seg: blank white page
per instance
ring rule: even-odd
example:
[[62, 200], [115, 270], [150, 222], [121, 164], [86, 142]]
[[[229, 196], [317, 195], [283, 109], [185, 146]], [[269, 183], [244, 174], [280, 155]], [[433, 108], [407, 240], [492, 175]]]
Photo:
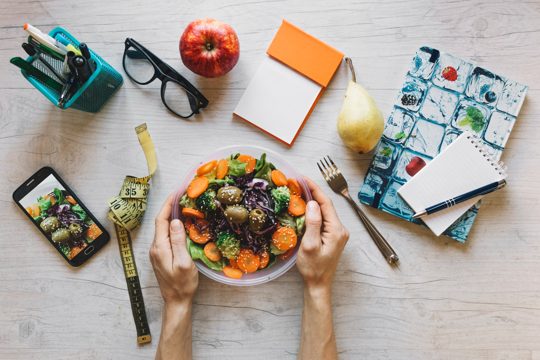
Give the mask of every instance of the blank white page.
[[270, 57], [265, 57], [236, 107], [233, 113], [290, 145], [298, 132], [322, 89], [318, 84], [278, 61]]
[[[416, 213], [422, 211], [428, 207], [452, 198], [501, 179], [505, 177], [500, 169], [475, 143], [471, 133], [464, 132], [442, 152], [398, 190], [399, 194]], [[422, 218], [424, 222], [438, 237], [483, 196], [479, 196]]]

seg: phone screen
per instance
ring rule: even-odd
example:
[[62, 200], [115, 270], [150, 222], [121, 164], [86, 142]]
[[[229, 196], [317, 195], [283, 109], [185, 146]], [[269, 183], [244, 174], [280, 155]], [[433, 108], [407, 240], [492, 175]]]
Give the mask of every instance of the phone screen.
[[83, 251], [102, 235], [104, 230], [98, 225], [76, 199], [74, 195], [63, 186], [54, 174], [50, 174], [18, 201], [28, 214], [56, 248], [69, 260], [74, 259], [79, 253]]

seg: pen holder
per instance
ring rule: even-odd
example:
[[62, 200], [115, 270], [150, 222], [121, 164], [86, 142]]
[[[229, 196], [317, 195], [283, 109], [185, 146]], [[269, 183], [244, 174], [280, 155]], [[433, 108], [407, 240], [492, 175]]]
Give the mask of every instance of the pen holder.
[[[62, 108], [72, 108], [83, 111], [93, 113], [98, 112], [107, 101], [119, 88], [123, 82], [123, 78], [116, 70], [93, 51], [89, 48], [91, 57], [95, 64], [95, 70], [85, 83], [79, 88], [65, 104]], [[48, 99], [57, 107], [60, 94], [61, 93], [22, 70], [23, 76]], [[78, 48], [80, 42], [67, 31], [60, 27], [56, 27], [48, 34], [52, 37], [63, 42], [67, 41]], [[53, 74], [39, 59], [37, 55], [26, 58], [26, 61], [52, 78], [56, 78]], [[41, 55], [46, 56], [49, 63], [61, 74], [63, 66], [63, 61], [46, 54]]]

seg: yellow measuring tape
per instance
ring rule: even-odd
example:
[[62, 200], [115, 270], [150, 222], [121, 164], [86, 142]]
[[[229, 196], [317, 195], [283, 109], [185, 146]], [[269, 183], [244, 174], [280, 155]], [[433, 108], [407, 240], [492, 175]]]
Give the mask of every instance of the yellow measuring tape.
[[148, 131], [145, 123], [134, 128], [146, 158], [149, 175], [141, 178], [126, 175], [119, 195], [110, 199], [108, 203], [110, 210], [108, 214], [109, 219], [114, 222], [129, 295], [133, 315], [137, 331], [137, 343], [142, 344], [151, 342], [151, 337], [145, 310], [139, 278], [133, 253], [130, 232], [140, 225], [147, 206], [147, 198], [150, 185], [149, 181], [157, 169], [157, 160], [154, 145]]

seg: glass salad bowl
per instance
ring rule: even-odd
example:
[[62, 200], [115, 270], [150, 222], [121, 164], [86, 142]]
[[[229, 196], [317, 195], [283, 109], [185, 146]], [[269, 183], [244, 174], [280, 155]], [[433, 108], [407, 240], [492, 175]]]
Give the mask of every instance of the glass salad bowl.
[[[187, 190], [188, 186], [193, 179], [200, 165], [213, 160], [218, 160], [227, 158], [233, 154], [246, 154], [258, 159], [265, 153], [267, 161], [272, 163], [278, 169], [288, 178], [293, 178], [297, 180], [302, 192], [302, 196], [306, 203], [313, 199], [304, 178], [296, 171], [294, 167], [281, 156], [275, 152], [258, 146], [244, 145], [246, 146], [231, 146], [222, 148], [202, 158], [200, 163], [190, 169], [175, 195], [172, 219], [182, 219], [181, 208], [179, 204], [180, 200]], [[279, 258], [269, 264], [266, 268], [250, 273], [244, 273], [240, 279], [228, 277], [221, 271], [212, 270], [200, 260], [194, 260], [199, 271], [211, 279], [224, 284], [236, 286], [251, 286], [265, 283], [277, 278], [287, 272], [295, 264], [298, 250], [301, 240], [301, 236], [298, 236], [297, 244], [294, 248], [290, 250], [287, 257], [283, 260]]]

